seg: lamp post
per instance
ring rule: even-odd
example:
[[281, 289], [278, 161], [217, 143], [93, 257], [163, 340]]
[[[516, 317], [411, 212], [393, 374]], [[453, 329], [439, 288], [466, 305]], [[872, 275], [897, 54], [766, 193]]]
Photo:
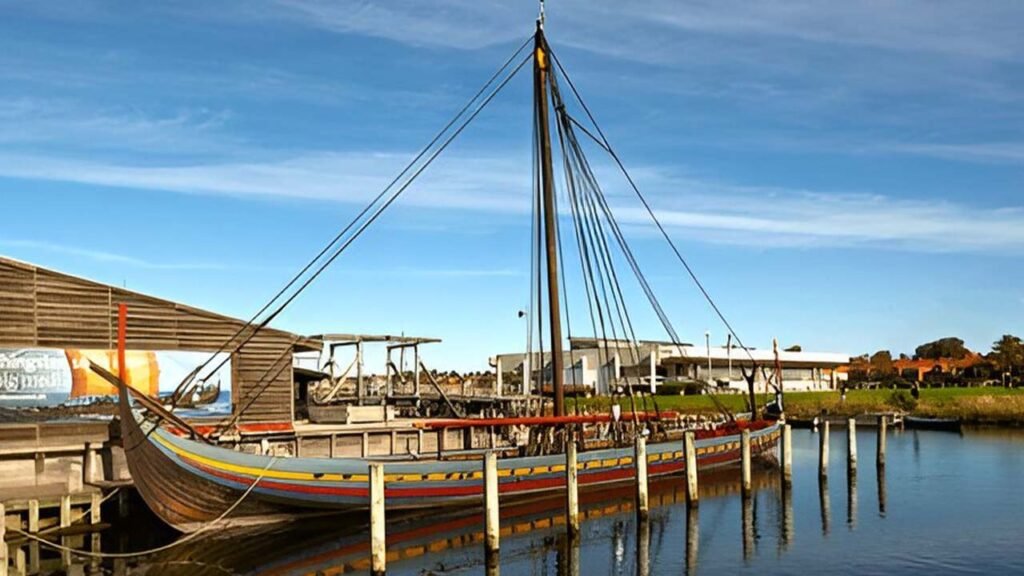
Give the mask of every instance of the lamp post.
[[706, 331], [705, 334], [706, 343], [707, 361], [708, 367], [707, 380], [710, 384], [712, 381], [712, 362], [711, 358], [710, 337], [710, 331]]
[[727, 334], [727, 348], [728, 370], [728, 378], [731, 385], [733, 379], [733, 375], [732, 352], [731, 354], [732, 346], [732, 333]]
[[528, 396], [530, 389], [530, 381], [532, 376], [531, 371], [531, 354], [530, 349], [531, 339], [531, 328], [528, 311], [518, 310], [518, 318], [525, 318], [526, 330], [526, 353], [524, 354], [523, 371], [522, 394]]

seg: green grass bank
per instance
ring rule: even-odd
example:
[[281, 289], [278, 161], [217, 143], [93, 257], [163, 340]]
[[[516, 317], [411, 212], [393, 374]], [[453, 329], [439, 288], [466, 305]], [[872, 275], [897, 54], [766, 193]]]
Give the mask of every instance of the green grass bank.
[[[881, 411], [903, 411], [918, 416], [959, 418], [966, 423], [981, 424], [1024, 426], [1024, 389], [987, 387], [983, 388], [948, 388], [922, 389], [918, 400], [914, 400], [908, 390], [848, 390], [845, 401], [840, 398], [840, 392], [792, 392], [785, 395], [786, 414], [793, 418], [810, 418], [824, 411], [831, 415], [849, 417]], [[710, 397], [706, 395], [687, 396], [654, 396], [659, 409], [674, 410], [689, 413], [715, 413], [716, 409]], [[715, 396], [729, 409], [739, 412], [746, 410], [746, 396], [736, 394]], [[605, 409], [611, 404], [611, 398], [578, 399], [581, 406]], [[763, 405], [771, 399], [766, 395], [758, 395], [759, 403]], [[623, 408], [628, 410], [629, 400], [623, 399]], [[651, 397], [647, 398], [647, 407], [652, 410]], [[574, 400], [566, 399], [571, 411]]]

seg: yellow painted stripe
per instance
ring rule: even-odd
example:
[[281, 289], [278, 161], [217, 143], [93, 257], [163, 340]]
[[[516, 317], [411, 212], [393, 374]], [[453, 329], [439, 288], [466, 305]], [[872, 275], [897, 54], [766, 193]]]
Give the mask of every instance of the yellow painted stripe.
[[368, 481], [368, 474], [363, 474], [344, 475], [335, 473], [318, 475], [311, 473], [274, 470], [264, 470], [259, 468], [237, 465], [205, 457], [190, 452], [172, 444], [158, 434], [151, 435], [161, 444], [176, 454], [216, 469], [257, 477], [261, 475], [265, 478], [296, 480], [310, 480], [339, 481], [343, 480], [362, 481]]

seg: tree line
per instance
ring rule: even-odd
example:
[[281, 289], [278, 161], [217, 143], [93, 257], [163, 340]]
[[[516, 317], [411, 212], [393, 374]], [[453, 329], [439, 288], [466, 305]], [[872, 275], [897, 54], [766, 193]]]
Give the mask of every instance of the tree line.
[[901, 380], [917, 380], [917, 367], [900, 372], [897, 365], [898, 360], [935, 361], [937, 367], [941, 362], [952, 365], [950, 370], [930, 369], [925, 375], [925, 380], [945, 384], [995, 383], [1009, 385], [1019, 384], [1024, 377], [1024, 339], [1007, 333], [994, 342], [989, 352], [983, 354], [974, 352], [967, 348], [962, 339], [955, 337], [943, 338], [917, 346], [913, 356], [902, 354], [895, 360], [889, 350], [882, 350], [852, 359], [850, 369], [850, 382]]

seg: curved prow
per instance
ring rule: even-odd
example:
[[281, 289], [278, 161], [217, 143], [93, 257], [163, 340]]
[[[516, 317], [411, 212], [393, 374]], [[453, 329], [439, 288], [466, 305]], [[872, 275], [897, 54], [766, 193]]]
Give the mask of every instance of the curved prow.
[[[190, 532], [219, 517], [240, 497], [241, 491], [227, 488], [198, 475], [190, 473], [181, 466], [174, 455], [165, 449], [158, 440], [167, 432], [159, 429], [159, 424], [147, 422], [130, 406], [133, 399], [152, 413], [204, 440], [188, 423], [162, 407], [158, 402], [147, 396], [133, 391], [128, 385], [105, 369], [94, 364], [90, 368], [119, 389], [119, 411], [123, 448], [134, 486], [151, 510], [167, 524], [183, 532]], [[260, 512], [259, 507], [254, 510], [240, 510], [244, 513]]]

